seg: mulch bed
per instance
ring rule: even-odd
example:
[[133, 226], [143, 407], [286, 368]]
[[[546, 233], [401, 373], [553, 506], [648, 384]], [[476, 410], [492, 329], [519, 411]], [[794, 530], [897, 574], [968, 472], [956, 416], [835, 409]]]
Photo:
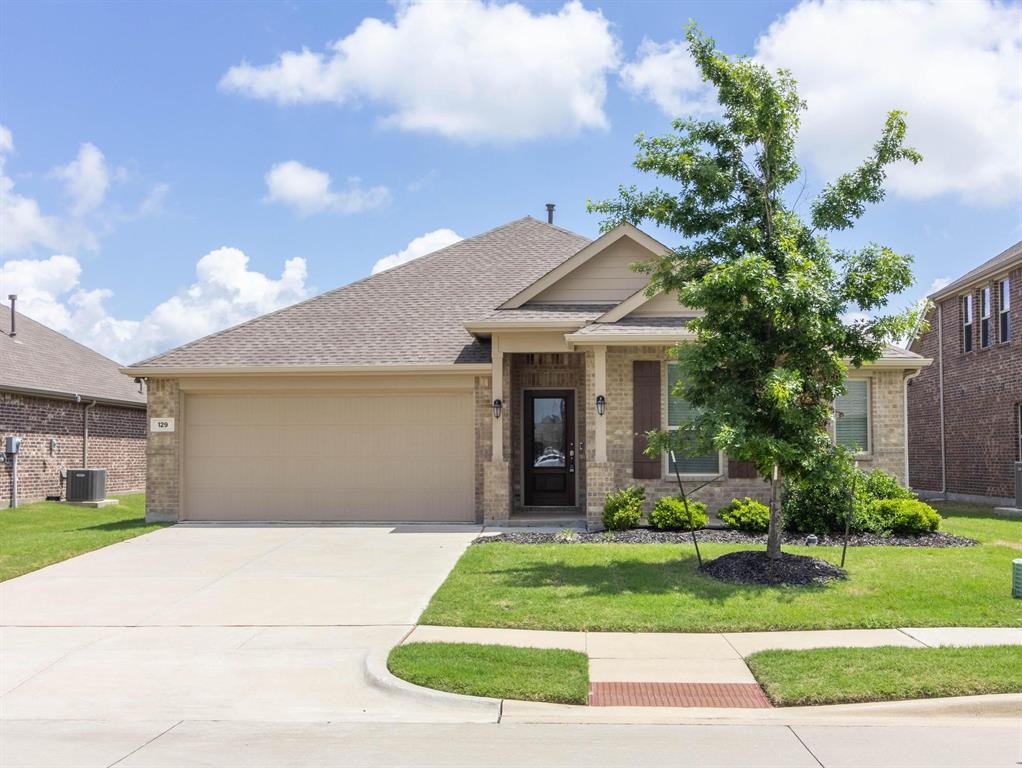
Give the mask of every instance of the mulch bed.
[[847, 572], [843, 569], [824, 561], [812, 557], [782, 553], [781, 559], [771, 560], [764, 551], [744, 550], [727, 554], [704, 563], [701, 567], [702, 572], [719, 580], [732, 583], [777, 586], [801, 586], [826, 583], [833, 580], [847, 578]]
[[[523, 530], [478, 537], [473, 544], [495, 543], [538, 544], [561, 543], [565, 544], [598, 543], [650, 544], [655, 543], [673, 544], [692, 543], [691, 532], [657, 531], [650, 528], [637, 528], [624, 531], [605, 531], [595, 532], [577, 531], [547, 532]], [[882, 546], [945, 548], [958, 548], [976, 546], [978, 542], [938, 531], [919, 535], [882, 536], [857, 533], [849, 535], [849, 547]], [[766, 545], [767, 534], [752, 534], [739, 531], [722, 529], [703, 529], [696, 532], [696, 537], [699, 543], [719, 543], [749, 545]], [[805, 534], [783, 534], [782, 543], [788, 545], [804, 545], [806, 540]], [[842, 536], [820, 536], [818, 542], [819, 546], [841, 546], [844, 542]]]

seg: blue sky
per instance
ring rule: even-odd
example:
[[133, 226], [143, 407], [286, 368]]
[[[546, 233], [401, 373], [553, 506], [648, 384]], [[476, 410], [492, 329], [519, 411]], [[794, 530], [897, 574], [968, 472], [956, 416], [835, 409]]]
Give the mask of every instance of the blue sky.
[[649, 184], [630, 167], [635, 134], [665, 132], [673, 112], [713, 112], [676, 42], [691, 17], [724, 49], [792, 68], [809, 103], [802, 146], [809, 194], [868, 150], [890, 108], [908, 109], [909, 137], [927, 157], [919, 169], [898, 169], [890, 198], [835, 243], [854, 246], [874, 239], [915, 255], [919, 297], [937, 280], [955, 277], [1021, 238], [1020, 9], [1017, 4], [697, 2], [486, 5], [476, 2], [421, 7], [380, 3], [7, 3], [0, 7], [0, 155], [3, 163], [2, 294], [18, 290], [24, 311], [120, 360], [130, 361], [278, 306], [368, 275], [376, 262], [430, 233], [417, 250], [475, 234], [524, 214], [542, 218], [546, 201], [557, 202], [557, 223], [592, 237], [600, 221], [585, 212], [585, 199], [611, 196], [619, 183]]

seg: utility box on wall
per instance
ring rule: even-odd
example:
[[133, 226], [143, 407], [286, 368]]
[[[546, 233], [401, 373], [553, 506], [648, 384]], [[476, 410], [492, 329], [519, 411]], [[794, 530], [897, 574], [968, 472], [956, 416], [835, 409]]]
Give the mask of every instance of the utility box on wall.
[[106, 496], [106, 469], [67, 469], [67, 478], [66, 497], [68, 502], [90, 502], [103, 501]]

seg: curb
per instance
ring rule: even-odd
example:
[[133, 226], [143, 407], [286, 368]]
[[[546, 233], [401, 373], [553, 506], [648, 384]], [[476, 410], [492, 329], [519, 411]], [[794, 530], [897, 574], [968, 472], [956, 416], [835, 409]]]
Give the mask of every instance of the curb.
[[387, 658], [390, 651], [373, 650], [367, 656], [365, 666], [365, 677], [370, 686], [390, 694], [418, 701], [425, 705], [444, 706], [459, 709], [464, 715], [477, 717], [479, 722], [499, 723], [503, 700], [457, 694], [441, 691], [412, 684], [393, 675], [387, 667]]

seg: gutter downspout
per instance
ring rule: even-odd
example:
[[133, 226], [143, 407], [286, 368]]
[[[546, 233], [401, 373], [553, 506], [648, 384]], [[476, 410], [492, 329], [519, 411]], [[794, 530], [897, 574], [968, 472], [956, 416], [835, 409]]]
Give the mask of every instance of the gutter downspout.
[[938, 335], [938, 364], [939, 398], [940, 447], [941, 459], [941, 495], [946, 497], [947, 491], [945, 434], [944, 378], [943, 351], [943, 319], [942, 304], [938, 304], [937, 309]]
[[83, 437], [82, 460], [82, 467], [87, 469], [88, 463], [88, 442], [89, 430], [88, 421], [89, 411], [97, 405], [96, 400], [83, 406]]

